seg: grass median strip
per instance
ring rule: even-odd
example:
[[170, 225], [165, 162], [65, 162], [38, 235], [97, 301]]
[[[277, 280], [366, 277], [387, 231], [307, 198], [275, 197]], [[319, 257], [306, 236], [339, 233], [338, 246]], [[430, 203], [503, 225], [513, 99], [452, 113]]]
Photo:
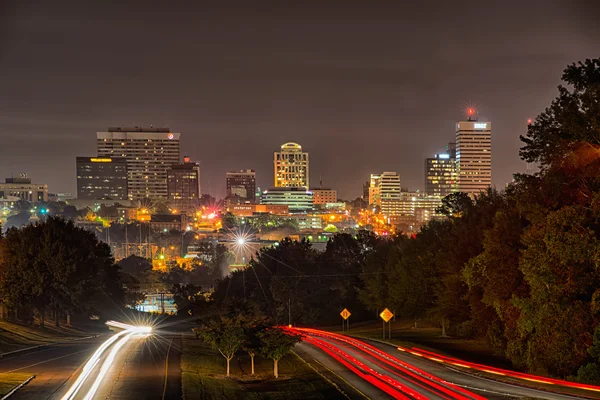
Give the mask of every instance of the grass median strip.
[[0, 398], [4, 396], [16, 387], [31, 377], [31, 373], [22, 373], [16, 372], [18, 373], [0, 373]]
[[273, 361], [257, 357], [255, 359], [255, 376], [250, 376], [250, 357], [241, 352], [231, 362], [231, 378], [226, 378], [225, 373], [225, 359], [208, 345], [199, 340], [189, 339], [184, 339], [181, 361], [183, 393], [185, 399], [201, 399], [205, 400], [220, 399], [271, 399], [275, 400], [312, 399], [340, 399], [345, 398], [336, 388], [293, 354], [289, 354], [279, 362], [280, 379], [273, 378]]

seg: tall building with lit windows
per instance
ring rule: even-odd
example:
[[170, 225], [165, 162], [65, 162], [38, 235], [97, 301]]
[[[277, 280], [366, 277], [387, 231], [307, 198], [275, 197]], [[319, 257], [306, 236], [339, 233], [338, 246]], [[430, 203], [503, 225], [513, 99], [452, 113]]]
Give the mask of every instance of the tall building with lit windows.
[[168, 192], [168, 199], [172, 207], [177, 210], [189, 211], [199, 206], [201, 194], [200, 187], [200, 167], [198, 163], [191, 161], [189, 157], [184, 156], [184, 163], [172, 165], [167, 172], [168, 178], [167, 182]]
[[110, 158], [88, 157], [76, 157], [77, 189], [77, 199], [110, 200], [127, 200], [127, 163], [125, 158], [114, 157]]
[[107, 132], [97, 132], [97, 139], [98, 157], [126, 157], [127, 167], [128, 196], [130, 200], [145, 198], [168, 198], [167, 182], [168, 172], [172, 165], [178, 164], [180, 159], [180, 133], [174, 133], [168, 128], [116, 127], [110, 127]]
[[274, 187], [300, 187], [309, 188], [309, 157], [307, 152], [303, 152], [302, 147], [298, 144], [293, 142], [289, 142], [282, 145], [280, 152], [275, 152], [273, 161], [274, 167]]
[[458, 191], [458, 172], [456, 158], [456, 143], [449, 143], [446, 147], [446, 151], [435, 155], [435, 157], [425, 159], [425, 192], [427, 195], [444, 197], [454, 192]]
[[479, 121], [476, 115], [470, 111], [470, 116], [468, 121], [459, 121], [456, 125], [456, 160], [458, 167], [458, 191], [464, 192], [468, 194], [477, 194], [485, 190], [491, 186], [491, 139], [492, 129], [491, 122], [487, 121]]

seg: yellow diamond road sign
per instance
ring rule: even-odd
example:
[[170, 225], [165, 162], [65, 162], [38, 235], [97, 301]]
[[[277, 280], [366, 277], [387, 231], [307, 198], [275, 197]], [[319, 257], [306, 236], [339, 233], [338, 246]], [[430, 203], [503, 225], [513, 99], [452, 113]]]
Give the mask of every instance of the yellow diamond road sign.
[[380, 317], [387, 323], [394, 315], [389, 309], [385, 308], [380, 314]]
[[351, 315], [351, 313], [345, 308], [340, 314], [344, 320], [347, 320]]

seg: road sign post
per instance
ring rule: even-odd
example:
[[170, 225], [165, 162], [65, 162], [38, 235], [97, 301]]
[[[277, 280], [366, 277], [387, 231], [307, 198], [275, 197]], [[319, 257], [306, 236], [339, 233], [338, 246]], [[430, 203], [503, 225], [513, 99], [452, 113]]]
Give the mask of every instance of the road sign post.
[[342, 318], [342, 331], [350, 329], [349, 328], [349, 324], [348, 320], [351, 314], [345, 307], [340, 313], [340, 314]]
[[[385, 324], [389, 322], [394, 315], [388, 308], [386, 308], [380, 313], [380, 317], [382, 318], [383, 323], [382, 330], [383, 334], [383, 338], [385, 339], [386, 333]], [[391, 322], [389, 325], [389, 338], [391, 338]]]

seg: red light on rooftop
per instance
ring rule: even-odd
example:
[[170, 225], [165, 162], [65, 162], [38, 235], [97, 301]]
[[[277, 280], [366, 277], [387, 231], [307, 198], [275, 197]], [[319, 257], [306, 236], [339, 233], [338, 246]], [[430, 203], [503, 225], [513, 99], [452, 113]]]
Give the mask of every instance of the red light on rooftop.
[[532, 119], [531, 118], [527, 120], [527, 124], [530, 125], [532, 124]]

